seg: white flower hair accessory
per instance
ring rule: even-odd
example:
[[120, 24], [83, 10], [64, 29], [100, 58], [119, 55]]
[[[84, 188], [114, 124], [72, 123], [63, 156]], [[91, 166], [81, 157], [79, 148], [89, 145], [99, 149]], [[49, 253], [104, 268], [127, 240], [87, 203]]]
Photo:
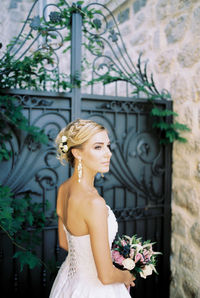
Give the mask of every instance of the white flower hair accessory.
[[60, 145], [59, 146], [60, 150], [61, 148], [62, 153], [67, 153], [68, 150], [67, 141], [68, 138], [66, 136], [62, 136]]

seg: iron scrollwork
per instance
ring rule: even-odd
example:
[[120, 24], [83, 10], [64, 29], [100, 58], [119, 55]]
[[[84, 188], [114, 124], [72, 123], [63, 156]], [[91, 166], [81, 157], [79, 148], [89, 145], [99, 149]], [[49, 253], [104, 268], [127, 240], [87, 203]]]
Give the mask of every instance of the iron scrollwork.
[[[162, 99], [170, 98], [170, 93], [166, 90], [159, 91], [156, 86], [153, 77], [152, 73], [149, 77], [147, 70], [147, 61], [142, 63], [141, 59], [142, 53], [140, 54], [136, 66], [133, 62], [127, 50], [119, 29], [118, 25], [113, 14], [105, 5], [98, 3], [92, 3], [85, 6], [88, 8], [93, 8], [95, 16], [93, 22], [95, 24], [94, 29], [85, 25], [84, 30], [91, 41], [96, 45], [89, 48], [90, 52], [94, 57], [92, 64], [92, 81], [99, 81], [99, 77], [106, 84], [115, 81], [120, 81], [129, 82], [133, 88], [132, 92], [137, 98], [140, 94], [140, 97]], [[145, 89], [142, 90], [141, 86], [145, 86]], [[95, 15], [95, 9], [97, 10]], [[98, 12], [100, 8], [101, 12]], [[146, 93], [145, 90], [149, 90]]]
[[40, 106], [50, 106], [54, 103], [53, 102], [52, 100], [49, 100], [37, 97], [26, 95], [15, 95], [15, 98], [17, 98], [20, 105], [29, 107]]
[[[62, 12], [61, 8], [57, 5], [52, 3], [46, 5], [43, 9], [43, 15], [42, 19], [39, 15], [35, 15], [35, 11], [39, 0], [35, 0], [32, 6], [19, 34], [9, 46], [5, 55], [1, 59], [2, 66], [7, 60], [8, 55], [17, 62], [26, 56], [32, 57], [36, 54], [42, 52], [44, 56], [45, 61], [42, 65], [46, 78], [50, 83], [48, 84], [44, 83], [44, 85], [40, 87], [45, 90], [51, 89], [51, 81], [57, 81], [59, 84], [60, 68], [60, 64], [58, 52], [62, 47], [64, 43], [64, 40], [67, 28], [66, 27], [66, 19], [64, 25], [59, 25], [62, 18]], [[0, 74], [8, 74], [6, 69], [2, 69]], [[37, 78], [37, 71], [31, 75]], [[68, 2], [64, 1], [66, 7], [69, 8]], [[16, 88], [20, 88], [19, 87], [16, 81]], [[68, 76], [67, 74], [63, 74], [63, 76]], [[31, 89], [31, 83], [30, 86]]]
[[[108, 129], [111, 141], [111, 145], [112, 155], [110, 172], [120, 184], [124, 186], [133, 193], [139, 191], [144, 196], [148, 197], [152, 201], [162, 202], [164, 198], [163, 194], [154, 188], [154, 178], [163, 176], [164, 171], [163, 166], [159, 161], [161, 147], [158, 142], [157, 138], [152, 134], [148, 132], [136, 132], [134, 127], [126, 134], [124, 134], [124, 138], [120, 140], [112, 124], [106, 116], [105, 116], [94, 113], [89, 117], [96, 121], [103, 124]], [[106, 184], [109, 183], [109, 175], [104, 180], [104, 186], [106, 189]], [[147, 166], [151, 174], [146, 175]], [[101, 185], [100, 180], [97, 185]]]
[[[51, 187], [56, 185], [57, 178], [52, 178], [52, 170], [56, 176], [57, 175], [55, 171], [58, 167], [59, 163], [56, 159], [56, 154], [55, 147], [53, 147], [52, 142], [55, 138], [55, 137], [62, 128], [64, 126], [66, 126], [66, 121], [61, 114], [53, 112], [44, 112], [40, 115], [33, 121], [32, 125], [40, 126], [40, 128], [44, 130], [49, 139], [49, 144], [45, 145], [42, 145], [34, 141], [29, 135], [24, 135], [19, 141], [18, 132], [16, 131], [12, 131], [12, 139], [8, 141], [7, 147], [12, 151], [12, 159], [7, 163], [6, 170], [2, 178], [2, 183], [9, 186], [13, 192], [18, 193], [22, 191], [27, 188], [34, 176], [38, 182], [42, 183], [43, 180], [46, 179]], [[54, 115], [53, 120], [49, 121], [49, 117], [51, 114]], [[32, 100], [28, 98], [28, 102], [32, 102]], [[40, 171], [40, 175], [37, 175], [38, 171]], [[24, 96], [18, 98], [24, 99]], [[44, 166], [41, 169], [41, 164]], [[31, 106], [27, 107], [31, 109]], [[45, 169], [45, 175], [43, 170]], [[45, 177], [42, 177], [43, 173]], [[40, 103], [38, 100], [38, 104]], [[55, 183], [51, 182], [54, 181]]]

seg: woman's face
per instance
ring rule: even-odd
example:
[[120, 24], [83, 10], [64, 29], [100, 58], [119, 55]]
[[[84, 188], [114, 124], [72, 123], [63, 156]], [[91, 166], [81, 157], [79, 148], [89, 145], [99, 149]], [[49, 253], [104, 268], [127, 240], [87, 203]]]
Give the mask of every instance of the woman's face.
[[82, 162], [83, 168], [87, 168], [95, 173], [100, 172], [104, 173], [109, 171], [110, 159], [112, 154], [110, 150], [110, 141], [107, 133], [106, 130], [104, 130], [97, 133], [90, 138], [84, 145], [81, 151]]

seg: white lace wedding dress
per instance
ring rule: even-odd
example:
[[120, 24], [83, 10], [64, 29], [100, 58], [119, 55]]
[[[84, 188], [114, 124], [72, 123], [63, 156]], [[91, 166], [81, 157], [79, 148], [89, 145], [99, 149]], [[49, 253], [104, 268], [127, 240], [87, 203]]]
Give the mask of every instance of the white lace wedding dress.
[[[68, 239], [69, 249], [68, 255], [66, 259], [63, 263], [60, 269], [55, 280], [50, 294], [50, 298], [129, 298], [131, 297], [126, 288], [124, 284], [120, 283], [116, 283], [107, 285], [103, 285], [100, 281], [97, 276], [97, 272], [92, 252], [89, 235], [79, 236], [72, 236], [65, 228], [67, 239]], [[108, 217], [108, 224], [109, 238], [110, 248], [118, 229], [118, 225], [114, 214], [108, 205], [109, 214]]]

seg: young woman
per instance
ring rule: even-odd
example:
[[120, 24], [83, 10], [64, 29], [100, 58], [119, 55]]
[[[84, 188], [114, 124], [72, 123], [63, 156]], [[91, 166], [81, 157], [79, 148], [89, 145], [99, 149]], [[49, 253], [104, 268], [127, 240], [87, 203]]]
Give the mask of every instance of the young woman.
[[114, 267], [112, 263], [111, 252], [111, 244], [115, 237], [118, 227], [114, 214], [105, 201], [98, 193], [94, 186], [94, 179], [97, 172], [105, 173], [109, 171], [110, 160], [111, 156], [109, 138], [106, 129], [102, 126], [90, 120], [85, 120], [79, 119], [71, 123], [58, 134], [56, 141], [58, 148], [58, 157], [62, 163], [64, 160], [70, 163], [74, 169], [73, 175], [59, 187], [57, 203], [59, 242], [60, 246], [68, 252], [68, 256], [62, 265], [54, 282], [50, 295], [51, 298], [123, 298], [130, 297], [127, 288], [134, 285], [134, 276], [128, 271], [122, 271]]

